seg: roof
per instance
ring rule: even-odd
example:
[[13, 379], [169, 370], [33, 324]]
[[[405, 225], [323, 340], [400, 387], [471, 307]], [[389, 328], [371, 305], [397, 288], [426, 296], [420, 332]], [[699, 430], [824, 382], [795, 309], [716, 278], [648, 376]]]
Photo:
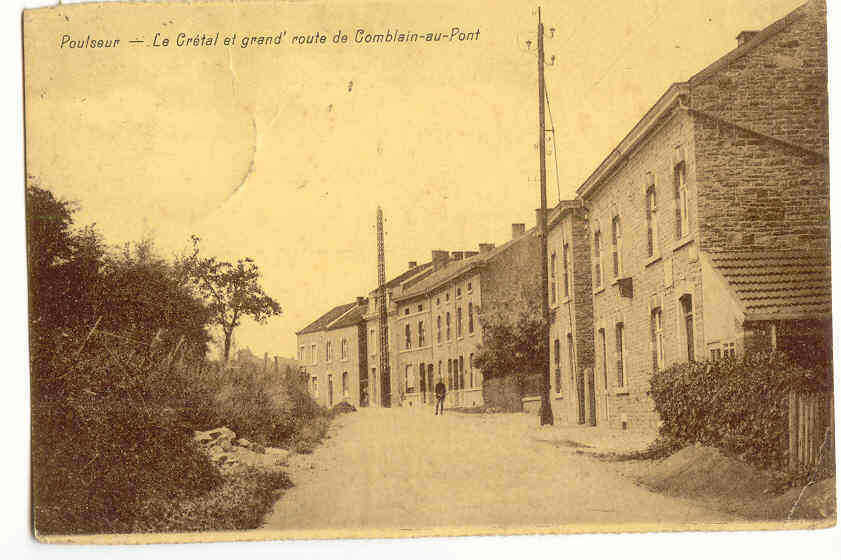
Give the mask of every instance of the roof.
[[450, 260], [447, 265], [429, 274], [410, 286], [404, 287], [402, 293], [394, 295], [394, 301], [402, 301], [420, 295], [425, 294], [462, 275], [469, 271], [480, 267], [520, 241], [535, 235], [536, 229], [532, 228], [521, 235], [485, 253], [480, 253], [476, 255], [458, 260]]
[[364, 316], [367, 310], [368, 301], [367, 298], [363, 304], [352, 304], [357, 306], [354, 307], [334, 321], [328, 325], [327, 329], [330, 330], [353, 326], [358, 324], [364, 320]]
[[409, 269], [405, 271], [396, 277], [388, 281], [385, 286], [387, 289], [394, 288], [398, 286], [408, 279], [422, 272], [425, 272], [432, 267], [432, 263], [428, 262]]
[[712, 264], [729, 283], [745, 312], [745, 320], [764, 320], [826, 317], [831, 315], [831, 283], [830, 256], [828, 252], [784, 251], [725, 252], [709, 254]]
[[356, 302], [340, 305], [333, 308], [323, 315], [296, 333], [298, 335], [321, 331], [326, 329], [333, 321], [335, 321], [355, 306]]

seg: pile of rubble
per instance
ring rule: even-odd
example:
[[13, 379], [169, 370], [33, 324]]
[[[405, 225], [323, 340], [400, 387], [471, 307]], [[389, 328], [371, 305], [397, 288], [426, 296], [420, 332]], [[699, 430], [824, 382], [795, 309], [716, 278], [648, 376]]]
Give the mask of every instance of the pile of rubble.
[[229, 473], [250, 467], [266, 470], [281, 470], [281, 467], [285, 466], [290, 452], [279, 448], [263, 447], [244, 438], [237, 438], [235, 432], [225, 426], [211, 430], [194, 432], [194, 440], [199, 447], [223, 473]]

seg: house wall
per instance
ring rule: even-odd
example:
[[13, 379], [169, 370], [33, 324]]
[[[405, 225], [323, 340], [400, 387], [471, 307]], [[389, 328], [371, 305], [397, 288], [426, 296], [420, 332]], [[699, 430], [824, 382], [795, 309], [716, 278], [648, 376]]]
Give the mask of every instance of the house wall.
[[[625, 155], [624, 163], [599, 186], [584, 197], [588, 211], [588, 233], [593, 281], [594, 351], [595, 381], [600, 415], [608, 425], [615, 427], [650, 428], [658, 422], [649, 393], [653, 361], [651, 326], [652, 309], [661, 308], [664, 366], [685, 361], [688, 353], [685, 327], [681, 311], [680, 297], [692, 296], [694, 312], [693, 320], [694, 350], [696, 356], [703, 355], [703, 299], [701, 295], [701, 273], [697, 248], [698, 226], [697, 197], [692, 118], [683, 110], [674, 112], [631, 152]], [[676, 217], [677, 201], [674, 197], [674, 177], [677, 148], [681, 148], [686, 168], [686, 179], [689, 207], [689, 229], [684, 237], [676, 239]], [[612, 219], [618, 215], [621, 225], [622, 276], [631, 278], [633, 297], [621, 297], [612, 264]], [[649, 258], [646, 210], [646, 194], [649, 172], [653, 177], [657, 199], [655, 255]], [[617, 328], [618, 323], [624, 324], [624, 384], [620, 385], [618, 373]], [[596, 231], [601, 232], [600, 268], [603, 279], [600, 287], [595, 276], [596, 253], [594, 245]], [[601, 329], [605, 335], [602, 349]]]
[[[482, 296], [482, 273], [472, 270], [438, 287], [427, 296], [420, 296], [400, 302], [395, 320], [395, 329], [399, 334], [397, 360], [399, 387], [393, 389], [397, 403], [410, 407], [434, 406], [433, 389], [440, 376], [447, 387], [446, 408], [482, 406], [482, 375], [479, 369], [472, 366], [471, 356], [475, 355], [482, 340], [482, 331], [479, 319], [479, 306]], [[458, 364], [460, 359], [464, 361], [464, 385], [455, 390], [448, 373], [448, 361]], [[431, 365], [433, 373], [433, 386], [429, 387], [428, 381], [421, 387], [419, 377], [421, 363], [427, 376]], [[425, 345], [418, 347], [418, 322], [422, 320], [425, 326]], [[413, 391], [406, 391], [406, 366], [410, 366], [414, 379]], [[405, 348], [405, 327], [408, 322], [411, 328], [412, 348]], [[457, 331], [457, 314], [460, 307], [462, 311], [462, 332], [460, 337]], [[446, 333], [446, 315], [449, 311], [451, 319], [451, 328], [449, 340]], [[469, 328], [469, 303], [473, 303], [473, 332]], [[437, 321], [440, 316], [442, 325], [440, 341], [438, 336]], [[423, 311], [418, 311], [418, 305], [423, 305]]]
[[719, 72], [692, 86], [691, 108], [703, 112], [696, 114], [695, 138], [699, 192], [699, 219], [705, 226], [700, 239], [701, 248], [707, 251], [765, 249], [829, 249], [828, 117], [826, 31], [825, 23], [826, 7], [823, 2], [811, 2], [791, 13], [792, 24]]
[[[304, 345], [307, 349], [304, 364], [307, 372], [309, 392], [317, 403], [326, 407], [345, 401], [357, 407], [360, 406], [360, 370], [367, 367], [366, 349], [360, 346], [359, 326], [354, 325], [348, 327], [298, 335], [298, 346]], [[341, 359], [341, 339], [347, 340], [347, 358]], [[332, 359], [327, 360], [326, 345], [329, 340], [333, 344]], [[344, 372], [348, 377], [347, 391], [343, 392], [342, 381]], [[316, 360], [312, 359], [311, 344], [316, 344], [317, 352]], [[330, 375], [333, 379], [332, 402], [330, 392]], [[317, 380], [317, 389], [312, 380]]]
[[[552, 411], [557, 422], [569, 424], [578, 423], [580, 398], [576, 382], [581, 375], [586, 385], [590, 378], [587, 374], [594, 366], [593, 303], [591, 261], [587, 225], [583, 209], [565, 210], [548, 231], [550, 328], [549, 364], [551, 373], [550, 392]], [[568, 248], [569, 296], [564, 286], [564, 242]], [[602, 399], [596, 399], [596, 421], [604, 415]], [[590, 401], [585, 390], [583, 402], [587, 418], [590, 418]], [[570, 367], [570, 351], [567, 337], [572, 334], [574, 367]], [[552, 254], [556, 255], [556, 272], [552, 275]], [[553, 301], [552, 288], [555, 284], [555, 296]]]

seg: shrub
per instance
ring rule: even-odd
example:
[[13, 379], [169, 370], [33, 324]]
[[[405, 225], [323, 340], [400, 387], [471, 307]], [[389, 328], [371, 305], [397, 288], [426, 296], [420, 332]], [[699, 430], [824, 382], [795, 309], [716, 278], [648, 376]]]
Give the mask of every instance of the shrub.
[[662, 437], [678, 442], [711, 445], [733, 454], [761, 468], [783, 469], [787, 460], [788, 399], [789, 391], [811, 392], [831, 389], [829, 377], [822, 371], [806, 369], [797, 365], [780, 353], [752, 354], [743, 360], [730, 359], [684, 363], [653, 373], [651, 380], [651, 395], [662, 422], [660, 433]]

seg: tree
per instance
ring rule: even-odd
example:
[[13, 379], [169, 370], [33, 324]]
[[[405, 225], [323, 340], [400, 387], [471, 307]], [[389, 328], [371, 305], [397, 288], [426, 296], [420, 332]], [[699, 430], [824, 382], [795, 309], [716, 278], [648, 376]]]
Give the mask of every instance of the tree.
[[483, 342], [479, 347], [475, 357], [475, 363], [487, 379], [493, 378], [515, 376], [521, 384], [526, 376], [544, 371], [548, 358], [548, 329], [540, 308], [540, 294], [531, 285], [523, 284], [519, 293], [513, 293], [507, 300], [479, 310], [479, 316], [483, 329]]
[[225, 363], [228, 362], [232, 339], [234, 330], [241, 324], [242, 318], [247, 316], [263, 325], [270, 317], [280, 315], [282, 311], [281, 306], [272, 298], [266, 294], [260, 284], [261, 273], [258, 267], [250, 257], [243, 258], [234, 263], [218, 260], [214, 257], [200, 257], [199, 252], [199, 238], [192, 235], [193, 253], [181, 262], [185, 274], [208, 304], [212, 314], [212, 321], [222, 329], [224, 338], [223, 354]]

